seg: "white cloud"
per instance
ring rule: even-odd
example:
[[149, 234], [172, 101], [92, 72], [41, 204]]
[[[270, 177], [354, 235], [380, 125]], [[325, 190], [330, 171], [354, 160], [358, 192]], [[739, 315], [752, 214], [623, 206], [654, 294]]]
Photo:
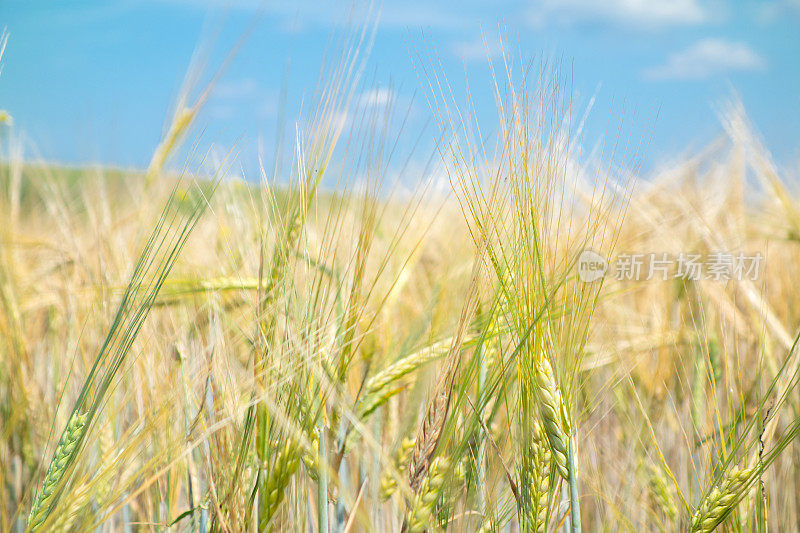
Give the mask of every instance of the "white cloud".
[[272, 89], [264, 91], [263, 99], [255, 107], [255, 112], [257, 117], [263, 119], [270, 118], [274, 118], [278, 116], [280, 96], [278, 90]]
[[582, 22], [600, 22], [620, 24], [635, 27], [679, 26], [696, 25], [705, 22], [709, 19], [709, 13], [695, 0], [674, 0], [664, 1], [642, 0], [536, 0], [529, 11], [530, 21], [539, 26], [554, 20], [561, 23]]
[[210, 117], [217, 120], [230, 120], [236, 116], [236, 111], [233, 106], [220, 104], [214, 104], [209, 106], [207, 112]]
[[386, 107], [395, 100], [395, 93], [391, 89], [378, 87], [364, 92], [360, 95], [358, 100], [360, 105], [368, 108], [377, 107]]
[[[283, 27], [288, 30], [299, 31], [312, 27], [349, 26], [360, 21], [378, 19], [381, 27], [399, 29], [423, 27], [447, 30], [457, 30], [473, 26], [478, 22], [495, 22], [493, 11], [483, 9], [484, 5], [482, 1], [467, 2], [470, 6], [466, 6], [464, 0], [452, 0], [432, 2], [428, 0], [387, 1], [359, 0], [352, 2], [337, 0], [304, 0], [300, 2], [272, 2], [264, 0], [154, 0], [160, 2], [176, 4], [204, 10], [211, 9], [262, 12], [281, 19]], [[481, 19], [482, 15], [486, 15], [486, 20]]]
[[466, 62], [491, 60], [501, 55], [503, 50], [503, 45], [500, 39], [493, 37], [487, 37], [483, 35], [478, 35], [477, 37], [470, 40], [453, 42], [450, 49], [460, 58]]
[[766, 67], [766, 61], [746, 43], [709, 38], [697, 42], [685, 50], [670, 55], [664, 64], [645, 70], [644, 77], [650, 79], [701, 79], [733, 71], [745, 71], [760, 70]]
[[[385, 2], [380, 9], [380, 23], [383, 27], [400, 28], [432, 28], [448, 30], [458, 30], [475, 25], [480, 19], [483, 12], [465, 8], [462, 3], [452, 3], [444, 2], [440, 3], [423, 1], [419, 2], [409, 2]], [[492, 22], [493, 18], [488, 16], [487, 20], [481, 22]]]
[[800, 14], [800, 0], [775, 0], [757, 4], [757, 15], [758, 21], [764, 24], [768, 24], [776, 22], [780, 18], [785, 16], [796, 17]]
[[257, 84], [255, 80], [250, 78], [233, 80], [226, 80], [219, 83], [213, 90], [213, 95], [219, 99], [231, 99], [233, 100], [246, 98], [254, 95], [257, 90]]

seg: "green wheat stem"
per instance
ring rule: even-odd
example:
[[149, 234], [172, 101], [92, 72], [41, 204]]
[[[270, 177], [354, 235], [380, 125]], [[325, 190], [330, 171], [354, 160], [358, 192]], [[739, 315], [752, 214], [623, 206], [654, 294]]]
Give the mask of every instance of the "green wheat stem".
[[569, 482], [571, 506], [570, 511], [572, 529], [573, 533], [581, 533], [581, 528], [580, 509], [579, 502], [577, 473], [574, 452], [574, 447], [573, 438], [569, 438], [568, 453]]
[[[486, 498], [485, 489], [486, 485], [485, 456], [486, 438], [484, 432], [480, 431], [478, 437], [479, 440], [476, 460], [477, 492], [479, 513], [485, 518], [486, 514]], [[481, 346], [479, 350], [478, 361], [479, 359], [478, 393], [480, 397], [485, 393], [487, 374], [486, 355], [486, 350]], [[484, 418], [484, 410], [482, 407], [478, 414], [482, 421]], [[484, 405], [483, 401], [480, 405]]]
[[327, 504], [328, 486], [327, 452], [326, 437], [326, 432], [324, 426], [320, 425], [317, 429], [318, 441], [318, 452], [319, 456], [318, 463], [317, 504], [319, 531], [322, 533], [328, 533], [329, 529]]

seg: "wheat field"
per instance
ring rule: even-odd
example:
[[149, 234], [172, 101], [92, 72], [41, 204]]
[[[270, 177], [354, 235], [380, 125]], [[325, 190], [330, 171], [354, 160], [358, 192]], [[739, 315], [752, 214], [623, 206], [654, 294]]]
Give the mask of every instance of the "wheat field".
[[181, 99], [147, 170], [68, 169], [27, 159], [11, 134], [1, 136], [0, 194], [0, 531], [393, 531], [796, 531], [800, 513], [800, 464], [797, 330], [800, 323], [800, 208], [794, 188], [798, 176], [781, 174], [736, 99], [725, 105], [716, 142], [656, 171], [640, 172], [648, 141], [610, 132], [599, 154], [584, 155], [565, 74], [546, 62], [496, 73], [496, 133], [486, 135], [473, 121], [469, 102], [456, 101], [432, 63], [421, 78], [431, 117], [441, 132], [435, 155], [449, 188], [388, 171], [395, 135], [389, 109], [356, 112], [360, 35], [355, 31], [331, 60], [295, 138], [286, 140], [291, 158], [280, 176], [265, 168], [260, 179], [231, 179], [236, 151], [211, 166], [182, 165], [180, 146], [192, 146], [191, 126], [213, 85]]

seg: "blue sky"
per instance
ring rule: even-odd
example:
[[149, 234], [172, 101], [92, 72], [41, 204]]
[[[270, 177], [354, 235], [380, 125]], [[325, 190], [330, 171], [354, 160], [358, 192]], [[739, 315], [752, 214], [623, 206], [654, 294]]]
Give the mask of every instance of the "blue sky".
[[[609, 117], [625, 122], [637, 134], [653, 131], [646, 164], [649, 168], [689, 150], [699, 149], [721, 132], [717, 112], [731, 94], [740, 97], [754, 125], [780, 163], [797, 167], [800, 149], [800, 0], [745, 1], [683, 0], [652, 2], [645, 0], [579, 0], [479, 1], [385, 0], [366, 75], [365, 98], [390, 96], [412, 111], [405, 130], [415, 133], [428, 123], [429, 116], [410, 48], [411, 43], [434, 47], [450, 80], [462, 95], [466, 77], [479, 114], [490, 118], [494, 110], [488, 65], [499, 58], [500, 38], [529, 57], [559, 58], [571, 73], [575, 102], [582, 107], [595, 98], [585, 142], [593, 142], [607, 130]], [[14, 116], [14, 130], [24, 134], [32, 157], [78, 164], [92, 162], [144, 168], [149, 160], [198, 44], [212, 42], [210, 64], [218, 64], [247, 28], [255, 24], [200, 117], [205, 138], [225, 147], [238, 143], [244, 170], [253, 175], [259, 145], [270, 155], [280, 108], [278, 101], [288, 71], [286, 114], [290, 123], [304, 98], [311, 94], [331, 33], [347, 25], [349, 9], [344, 1], [308, 0], [296, 6], [287, 2], [184, 0], [120, 1], [1, 0], [0, 25], [7, 28], [9, 39], [0, 77], [0, 107]]]

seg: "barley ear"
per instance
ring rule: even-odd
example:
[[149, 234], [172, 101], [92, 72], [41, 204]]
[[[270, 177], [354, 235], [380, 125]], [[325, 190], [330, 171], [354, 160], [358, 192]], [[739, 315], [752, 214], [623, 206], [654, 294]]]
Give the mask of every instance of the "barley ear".
[[52, 504], [52, 496], [64, 476], [78, 444], [85, 432], [88, 413], [79, 414], [73, 413], [57, 445], [52, 459], [45, 475], [41, 490], [34, 501], [27, 521], [28, 531], [36, 531], [45, 520]]
[[381, 477], [380, 484], [379, 496], [382, 501], [386, 501], [393, 495], [397, 488], [398, 478], [406, 473], [410, 459], [410, 456], [415, 444], [415, 439], [404, 438], [396, 452], [394, 462]]
[[530, 436], [526, 438], [527, 442], [524, 446], [523, 455], [519, 469], [519, 485], [521, 492], [521, 501], [520, 518], [525, 531], [544, 533], [547, 528], [547, 517], [550, 499], [550, 475], [551, 453], [543, 431], [540, 424], [534, 422]]
[[424, 418], [418, 432], [409, 467], [408, 481], [412, 491], [417, 492], [427, 472], [439, 441], [444, 427], [449, 409], [455, 368], [451, 367], [443, 376], [435, 390], [434, 395], [429, 404]]
[[411, 504], [406, 520], [408, 533], [422, 533], [435, 528], [434, 519], [435, 504], [441, 494], [447, 472], [451, 464], [447, 457], [437, 457], [431, 462], [429, 470]]
[[671, 521], [677, 517], [678, 511], [670, 486], [662, 469], [654, 465], [650, 464], [648, 467], [648, 483], [653, 501], [667, 519]]
[[427, 363], [435, 360], [447, 354], [448, 348], [444, 342], [439, 342], [402, 358], [384, 369], [366, 381], [364, 389], [364, 394], [358, 403], [357, 410], [360, 417], [365, 417], [369, 415], [402, 389], [395, 384], [409, 374], [414, 372]]
[[753, 478], [755, 468], [741, 470], [734, 467], [699, 503], [691, 521], [690, 531], [701, 533], [710, 533], [722, 522], [731, 510], [741, 499], [747, 491], [750, 482]]
[[539, 357], [535, 362], [534, 376], [536, 381], [537, 395], [541, 420], [558, 472], [565, 480], [569, 480], [569, 475], [567, 463], [569, 436], [571, 432], [571, 425], [564, 401], [556, 382], [552, 367], [546, 357]]
[[286, 489], [298, 467], [301, 460], [301, 452], [300, 445], [296, 437], [290, 437], [283, 444], [277, 453], [273, 465], [261, 465], [267, 473], [260, 488], [260, 507], [259, 526], [259, 531], [271, 531], [274, 527], [272, 520], [284, 499]]

